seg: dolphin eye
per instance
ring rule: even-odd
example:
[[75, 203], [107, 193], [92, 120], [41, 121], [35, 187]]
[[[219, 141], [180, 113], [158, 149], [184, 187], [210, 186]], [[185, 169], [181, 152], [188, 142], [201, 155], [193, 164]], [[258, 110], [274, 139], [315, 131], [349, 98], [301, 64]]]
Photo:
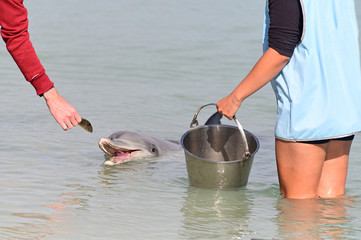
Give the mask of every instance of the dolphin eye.
[[156, 148], [152, 148], [151, 150], [153, 153], [156, 152]]

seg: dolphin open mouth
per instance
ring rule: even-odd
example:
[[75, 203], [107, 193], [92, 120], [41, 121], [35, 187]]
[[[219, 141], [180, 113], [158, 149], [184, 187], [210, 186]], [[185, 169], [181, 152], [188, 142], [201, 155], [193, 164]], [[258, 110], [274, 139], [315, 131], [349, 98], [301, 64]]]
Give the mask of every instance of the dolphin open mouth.
[[132, 154], [141, 150], [137, 149], [130, 149], [118, 146], [112, 142], [113, 141], [107, 138], [101, 138], [99, 142], [99, 147], [111, 158], [107, 161], [111, 161], [113, 164], [117, 164], [125, 162], [132, 157]]

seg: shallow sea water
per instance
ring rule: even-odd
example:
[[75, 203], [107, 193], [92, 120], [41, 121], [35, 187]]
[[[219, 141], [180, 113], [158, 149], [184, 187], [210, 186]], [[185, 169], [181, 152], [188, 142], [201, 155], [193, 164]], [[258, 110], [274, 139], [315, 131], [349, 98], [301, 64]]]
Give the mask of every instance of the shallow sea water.
[[[29, 11], [31, 39], [42, 62], [61, 95], [74, 105], [82, 116], [90, 120], [95, 128], [91, 135], [79, 127], [64, 133], [51, 117], [42, 98], [35, 96], [34, 90], [24, 79], [1, 43], [0, 54], [1, 73], [0, 120], [0, 239], [7, 239], [211, 239], [361, 239], [361, 197], [360, 185], [361, 157], [360, 136], [356, 137], [352, 149], [346, 197], [342, 199], [297, 201], [280, 198], [275, 161], [273, 132], [275, 108], [274, 95], [269, 85], [245, 101], [237, 116], [245, 128], [257, 136], [260, 141], [260, 150], [256, 154], [248, 184], [245, 188], [225, 190], [203, 189], [189, 186], [183, 151], [174, 152], [156, 159], [144, 159], [119, 166], [103, 166], [104, 157], [97, 145], [99, 139], [118, 130], [136, 131], [167, 140], [179, 140], [188, 129], [194, 113], [202, 105], [216, 101], [227, 94], [246, 74], [261, 54], [262, 23], [264, 7], [264, 0], [241, 1], [231, 0], [170, 1], [162, 0], [57, 1], [33, 0], [24, 2]], [[209, 108], [201, 112], [199, 122], [203, 123], [216, 109]], [[358, 18], [361, 16], [361, 4], [357, 1]]]

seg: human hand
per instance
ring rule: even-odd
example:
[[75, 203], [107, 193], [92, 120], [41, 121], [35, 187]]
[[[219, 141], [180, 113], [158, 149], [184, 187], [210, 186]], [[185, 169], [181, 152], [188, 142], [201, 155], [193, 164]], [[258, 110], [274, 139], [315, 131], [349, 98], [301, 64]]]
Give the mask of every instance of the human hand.
[[235, 114], [241, 105], [242, 101], [237, 100], [233, 95], [232, 92], [231, 94], [225, 97], [216, 103], [217, 109], [218, 111], [230, 120], [232, 120], [235, 115]]
[[43, 94], [43, 96], [45, 100], [50, 112], [54, 118], [64, 130], [67, 130], [78, 125], [78, 124], [81, 120], [80, 116], [74, 107], [68, 103], [65, 99], [60, 96], [55, 88], [52, 88]]

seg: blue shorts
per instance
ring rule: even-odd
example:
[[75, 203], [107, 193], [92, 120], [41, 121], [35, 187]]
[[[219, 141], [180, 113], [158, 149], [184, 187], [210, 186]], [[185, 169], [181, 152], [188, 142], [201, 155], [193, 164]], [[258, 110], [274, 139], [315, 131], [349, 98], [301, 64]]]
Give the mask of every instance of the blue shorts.
[[353, 140], [355, 135], [349, 135], [351, 136], [341, 137], [342, 138], [327, 139], [311, 141], [296, 141], [301, 143], [316, 144], [321, 144], [330, 142], [331, 140], [346, 141]]

